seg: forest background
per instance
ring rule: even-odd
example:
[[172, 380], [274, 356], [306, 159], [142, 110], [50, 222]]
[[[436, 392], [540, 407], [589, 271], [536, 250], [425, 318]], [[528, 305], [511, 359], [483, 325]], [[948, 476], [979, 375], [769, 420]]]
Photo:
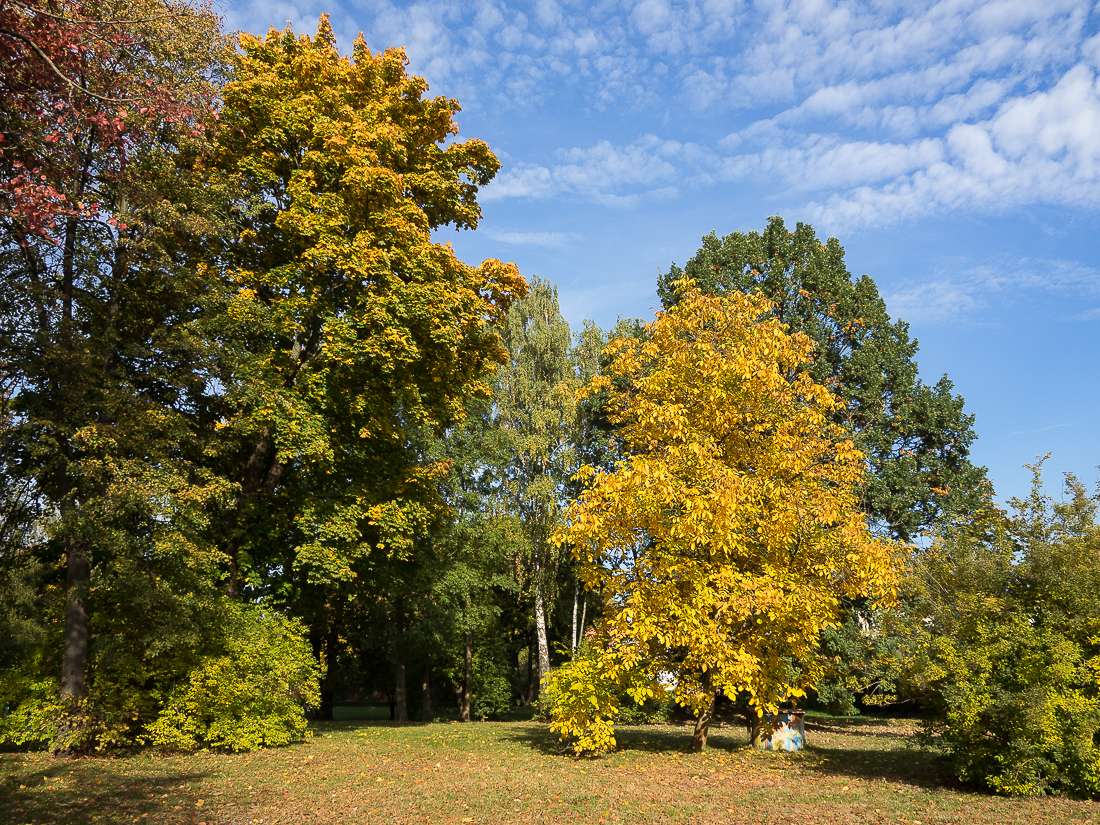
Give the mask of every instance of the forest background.
[[[749, 716], [808, 690], [833, 710], [913, 700], [930, 709], [928, 732], [954, 756], [959, 774], [1011, 793], [1096, 793], [1100, 781], [1097, 607], [1096, 500], [1071, 476], [1059, 504], [1035, 490], [1008, 514], [994, 506], [987, 474], [968, 459], [975, 425], [949, 380], [922, 381], [906, 323], [890, 319], [873, 279], [849, 274], [839, 242], [771, 217], [759, 232], [706, 235], [698, 253], [656, 279], [664, 311], [652, 324], [624, 318], [611, 330], [565, 324], [554, 285], [492, 258], [470, 267], [432, 232], [479, 225], [478, 192], [500, 169], [485, 142], [455, 139], [456, 101], [430, 97], [399, 49], [373, 53], [361, 41], [343, 58], [325, 18], [313, 37], [273, 29], [265, 38], [229, 38], [210, 9], [164, 2], [39, 4], [5, 1], [0, 10], [4, 62], [3, 151], [3, 604], [0, 667], [6, 741], [69, 753], [146, 745], [246, 749], [287, 743], [303, 735], [303, 706], [329, 719], [337, 696], [388, 695], [398, 722], [452, 694], [457, 718], [492, 717], [548, 692], [543, 708], [578, 749], [610, 746], [587, 732], [626, 718], [662, 718], [674, 703], [695, 712], [700, 747], [719, 691]], [[718, 635], [718, 652], [656, 637], [658, 670], [616, 682], [601, 653], [628, 598], [599, 580], [631, 562], [588, 558], [567, 504], [593, 494], [591, 484], [664, 447], [660, 433], [641, 438], [629, 412], [668, 354], [703, 335], [663, 334], [664, 325], [701, 319], [750, 350], [778, 335], [757, 366], [787, 390], [743, 396], [747, 409], [760, 399], [792, 413], [758, 432], [805, 419], [805, 438], [787, 440], [783, 460], [816, 443], [815, 464], [861, 468], [825, 480], [844, 494], [812, 535], [843, 535], [847, 560], [813, 558], [818, 578], [852, 584], [822, 590], [821, 610], [808, 611], [811, 573], [790, 574], [809, 534], [792, 527], [776, 545], [790, 570], [763, 551], [751, 556], [754, 576], [784, 581], [784, 605], [749, 599], [744, 630]], [[783, 619], [788, 646], [761, 642], [751, 677], [723, 665], [721, 645], [745, 648], [753, 625]], [[672, 546], [651, 523], [632, 559]], [[765, 466], [752, 450], [726, 463], [743, 477]], [[888, 560], [878, 549], [915, 542], [923, 549]], [[600, 685], [586, 718], [578, 718], [575, 700]], [[683, 364], [701, 364], [703, 349], [688, 347]], [[614, 353], [647, 353], [629, 369]], [[749, 372], [721, 379], [749, 387]], [[654, 689], [671, 672], [674, 691]]]

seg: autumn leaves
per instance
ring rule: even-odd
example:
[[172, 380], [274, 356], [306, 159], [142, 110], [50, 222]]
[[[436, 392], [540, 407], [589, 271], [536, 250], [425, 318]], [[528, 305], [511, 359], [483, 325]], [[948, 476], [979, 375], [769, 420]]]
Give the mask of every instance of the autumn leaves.
[[812, 356], [813, 344], [768, 316], [771, 304], [759, 295], [704, 296], [683, 280], [679, 302], [648, 325], [648, 338], [612, 342], [610, 369], [586, 390], [610, 389], [610, 417], [628, 446], [626, 458], [612, 471], [581, 470], [589, 486], [572, 505], [556, 540], [572, 547], [586, 586], [604, 597], [597, 638], [553, 675], [550, 691], [554, 727], [580, 750], [602, 750], [615, 746], [611, 726], [620, 701], [627, 696], [639, 702], [663, 692], [661, 674], [675, 674], [675, 700], [697, 714], [696, 747], [705, 746], [709, 710], [719, 689], [730, 697], [745, 692], [760, 713], [801, 695], [823, 671], [816, 654], [820, 631], [837, 622], [839, 599], [865, 596], [888, 601], [896, 589], [900, 546], [871, 536], [853, 490], [863, 476], [862, 455], [827, 415], [841, 402], [799, 368]]

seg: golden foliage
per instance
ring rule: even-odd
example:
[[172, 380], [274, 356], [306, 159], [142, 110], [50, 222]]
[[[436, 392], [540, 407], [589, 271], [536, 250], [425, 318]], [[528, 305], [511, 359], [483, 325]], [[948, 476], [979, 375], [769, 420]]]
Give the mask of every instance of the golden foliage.
[[[839, 599], [868, 595], [885, 602], [895, 596], [900, 546], [872, 537], [852, 491], [863, 475], [863, 457], [826, 416], [842, 402], [797, 367], [812, 357], [813, 342], [769, 317], [770, 303], [759, 295], [704, 296], [684, 281], [682, 301], [649, 324], [649, 339], [616, 340], [609, 346], [610, 369], [586, 388], [587, 394], [610, 389], [611, 416], [627, 446], [627, 457], [611, 472], [582, 469], [588, 488], [569, 508], [568, 523], [554, 538], [572, 548], [587, 588], [603, 594], [603, 615], [586, 662], [571, 663], [556, 673], [555, 730], [578, 739], [579, 749], [605, 749], [615, 743], [605, 730], [615, 711], [614, 691], [640, 699], [663, 689], [659, 677], [674, 677], [677, 702], [698, 712], [709, 706], [719, 688], [729, 696], [746, 690], [759, 713], [803, 692], [822, 672], [815, 655], [820, 631], [836, 623]], [[584, 705], [562, 700], [567, 693], [587, 691], [595, 668], [605, 695]]]

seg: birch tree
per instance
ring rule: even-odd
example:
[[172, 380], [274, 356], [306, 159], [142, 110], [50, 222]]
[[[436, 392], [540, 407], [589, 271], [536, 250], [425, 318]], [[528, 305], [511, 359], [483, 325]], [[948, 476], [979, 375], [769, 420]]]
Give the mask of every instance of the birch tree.
[[503, 341], [510, 359], [499, 372], [494, 399], [496, 422], [504, 440], [504, 450], [508, 458], [502, 469], [502, 491], [512, 512], [517, 515], [523, 526], [527, 547], [521, 567], [533, 602], [538, 652], [538, 673], [540, 685], [550, 672], [547, 614], [560, 553], [549, 539], [560, 522], [566, 484], [574, 468], [573, 428], [576, 415], [575, 393], [578, 383], [571, 354], [571, 338], [568, 324], [560, 314], [556, 286], [536, 277], [531, 280], [529, 295], [511, 305], [503, 331]]

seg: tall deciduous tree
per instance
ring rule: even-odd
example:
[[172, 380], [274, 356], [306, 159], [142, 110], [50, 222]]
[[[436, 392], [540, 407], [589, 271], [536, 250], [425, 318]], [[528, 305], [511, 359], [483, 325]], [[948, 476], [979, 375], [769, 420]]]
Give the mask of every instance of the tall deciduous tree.
[[704, 294], [760, 293], [773, 302], [773, 315], [793, 332], [803, 332], [817, 344], [813, 358], [803, 366], [818, 383], [828, 383], [845, 403], [831, 412], [831, 420], [847, 428], [866, 457], [869, 471], [860, 488], [862, 506], [883, 531], [905, 541], [983, 508], [989, 491], [984, 468], [973, 466], [968, 454], [975, 437], [973, 416], [965, 414], [962, 400], [945, 374], [934, 386], [920, 381], [916, 362], [917, 342], [911, 339], [905, 321], [892, 322], [873, 280], [866, 275], [854, 280], [844, 261], [844, 250], [835, 238], [822, 245], [811, 226], [799, 223], [794, 233], [787, 230], [781, 218], [772, 217], [763, 232], [733, 233], [719, 239], [713, 232], [703, 238], [701, 247], [682, 270], [675, 264], [658, 279], [658, 293], [666, 308], [677, 303], [675, 283], [681, 276], [693, 279]]
[[[228, 54], [216, 15], [179, 2], [6, 2], [0, 6], [0, 139], [0, 262], [3, 365], [14, 388], [2, 467], [11, 477], [27, 483], [56, 516], [38, 549], [66, 566], [63, 651], [47, 651], [45, 660], [59, 669], [61, 696], [77, 709], [89, 696], [88, 670], [93, 656], [105, 667], [95, 701], [122, 701], [167, 660], [165, 639], [185, 636], [176, 609], [167, 609], [177, 585], [191, 590], [193, 572], [205, 568], [201, 540], [206, 510], [226, 488], [204, 468], [197, 415], [207, 394], [204, 344], [193, 335], [193, 322], [214, 284], [188, 261], [187, 242], [214, 229], [209, 216], [219, 197], [195, 172], [213, 110], [214, 86]], [[137, 593], [163, 608], [141, 624], [134, 615]], [[160, 658], [154, 663], [148, 630], [162, 621]], [[93, 617], [100, 617], [101, 650], [90, 646]], [[125, 713], [136, 719], [148, 708], [131, 706]], [[75, 744], [75, 739], [59, 734], [56, 745]]]
[[503, 339], [510, 358], [498, 373], [494, 402], [497, 426], [506, 440], [503, 450], [509, 459], [502, 468], [502, 483], [508, 510], [522, 522], [528, 545], [524, 567], [534, 607], [540, 684], [550, 672], [549, 642], [547, 635], [547, 606], [552, 596], [551, 588], [559, 554], [549, 538], [559, 524], [566, 485], [574, 467], [573, 437], [576, 414], [575, 391], [578, 385], [571, 353], [571, 338], [568, 324], [560, 314], [556, 288], [549, 282], [535, 277], [528, 296], [512, 305], [503, 328]]
[[[801, 369], [814, 349], [808, 336], [788, 333], [771, 315], [775, 307], [762, 296], [706, 296], [692, 288], [649, 326], [649, 340], [621, 339], [611, 343], [609, 373], [594, 380], [588, 391], [610, 390], [609, 409], [628, 454], [612, 471], [584, 468], [590, 485], [572, 505], [555, 541], [572, 547], [589, 590], [604, 593], [601, 621], [589, 651], [555, 672], [550, 696], [555, 730], [576, 738], [579, 749], [601, 749], [614, 745], [611, 724], [623, 692], [639, 702], [662, 691], [661, 674], [676, 675], [675, 700], [699, 714], [693, 744], [704, 748], [716, 692], [748, 691], [761, 712], [801, 693], [822, 672], [814, 654], [821, 630], [837, 620], [839, 599], [859, 595], [891, 597], [898, 576], [895, 545], [871, 536], [854, 492], [863, 475], [862, 455], [828, 416], [843, 403]], [[790, 667], [795, 660], [804, 664], [800, 673]]]
[[425, 535], [440, 502], [436, 484], [446, 466], [426, 460], [413, 442], [421, 427], [438, 430], [461, 420], [468, 397], [487, 393], [492, 365], [507, 358], [498, 333], [510, 304], [526, 290], [516, 266], [489, 260], [476, 269], [458, 260], [450, 246], [431, 239], [437, 227], [476, 228], [480, 213], [475, 194], [496, 173], [498, 162], [481, 140], [454, 141], [456, 100], [426, 97], [426, 81], [407, 74], [405, 52], [395, 48], [374, 55], [360, 37], [348, 58], [340, 55], [326, 17], [313, 37], [272, 29], [265, 38], [241, 37], [242, 56], [235, 77], [224, 89], [219, 167], [240, 182], [239, 227], [222, 263], [235, 291], [227, 306], [225, 384], [228, 407], [221, 464], [240, 490], [224, 517], [224, 546], [233, 594], [250, 583], [278, 590], [313, 622], [315, 639], [337, 638], [338, 600], [360, 588], [375, 552], [397, 558], [413, 554], [416, 537]]

